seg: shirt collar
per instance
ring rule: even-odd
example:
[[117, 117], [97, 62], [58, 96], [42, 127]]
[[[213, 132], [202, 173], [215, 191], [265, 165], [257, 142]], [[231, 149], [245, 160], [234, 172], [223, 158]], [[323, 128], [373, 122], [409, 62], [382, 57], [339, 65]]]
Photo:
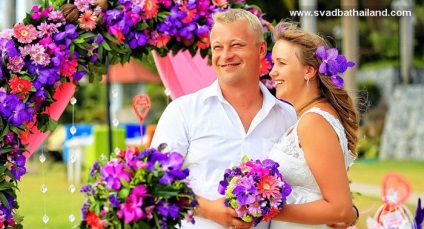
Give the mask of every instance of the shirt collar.
[[[228, 103], [223, 96], [222, 93], [221, 89], [218, 82], [217, 78], [210, 86], [205, 89], [206, 91], [205, 90], [203, 101], [205, 101], [209, 98], [213, 97], [217, 97], [221, 102]], [[277, 100], [269, 91], [264, 84], [259, 81], [259, 86], [261, 91], [263, 95], [263, 107], [267, 110], [269, 110], [278, 103], [276, 102]]]

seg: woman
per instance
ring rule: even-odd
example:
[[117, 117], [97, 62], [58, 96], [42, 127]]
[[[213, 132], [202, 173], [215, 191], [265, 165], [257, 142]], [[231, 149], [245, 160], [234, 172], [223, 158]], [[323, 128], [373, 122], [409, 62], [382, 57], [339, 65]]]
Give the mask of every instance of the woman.
[[345, 57], [338, 54], [336, 49], [329, 49], [329, 44], [322, 38], [315, 34], [301, 30], [296, 23], [281, 22], [274, 29], [273, 36], [275, 43], [272, 54], [274, 66], [270, 74], [276, 85], [276, 96], [291, 103], [296, 110], [298, 120], [295, 125], [286, 132], [281, 139], [272, 149], [269, 157], [280, 164], [280, 169], [285, 180], [292, 185], [293, 190], [287, 201], [287, 205], [283, 209], [271, 222], [271, 229], [282, 228], [326, 228], [330, 226], [336, 228], [345, 228], [356, 223], [359, 214], [352, 201], [347, 171], [356, 157], [357, 134], [358, 124], [357, 113], [351, 98], [342, 87], [343, 81], [337, 74], [343, 72], [354, 63], [346, 61]]

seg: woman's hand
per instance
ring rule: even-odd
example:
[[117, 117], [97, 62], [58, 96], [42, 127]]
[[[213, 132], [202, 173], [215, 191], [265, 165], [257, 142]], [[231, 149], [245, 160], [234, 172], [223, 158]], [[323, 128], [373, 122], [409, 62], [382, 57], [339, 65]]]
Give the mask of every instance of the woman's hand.
[[215, 200], [209, 200], [198, 196], [199, 205], [199, 209], [196, 211], [196, 215], [213, 221], [219, 224], [229, 228], [238, 229], [247, 229], [253, 226], [253, 223], [248, 223], [241, 220], [234, 209], [230, 207], [226, 207], [224, 203], [225, 197]]

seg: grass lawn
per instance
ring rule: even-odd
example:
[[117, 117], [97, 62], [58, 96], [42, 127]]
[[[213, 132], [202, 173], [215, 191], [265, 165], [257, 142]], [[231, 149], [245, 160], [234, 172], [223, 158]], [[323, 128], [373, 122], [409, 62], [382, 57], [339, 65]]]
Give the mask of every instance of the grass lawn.
[[[413, 191], [424, 193], [424, 184], [423, 180], [424, 170], [424, 162], [406, 161], [395, 161], [389, 160], [387, 161], [357, 161], [352, 167], [349, 172], [349, 178], [353, 181], [376, 185], [381, 185], [386, 174], [390, 172], [395, 172], [405, 178], [410, 182]], [[366, 219], [369, 217], [373, 217], [383, 203], [380, 197], [361, 195], [354, 195], [354, 201], [360, 210], [360, 211], [369, 210], [368, 213], [361, 215], [360, 219], [357, 225], [357, 229], [366, 229]], [[408, 208], [412, 213], [415, 216], [416, 205], [406, 204]]]
[[424, 172], [424, 162], [410, 161], [395, 161], [391, 160], [385, 161], [359, 161], [355, 163], [352, 167], [349, 172], [349, 178], [353, 181], [357, 181], [362, 183], [382, 185], [381, 184], [386, 174], [390, 172], [395, 172], [405, 178], [410, 182], [412, 190], [416, 192], [424, 192], [424, 184], [423, 180]]
[[[66, 164], [60, 163], [48, 164], [48, 161], [45, 162], [44, 177], [44, 183], [47, 187], [47, 191], [44, 195], [41, 191], [43, 181], [41, 162], [28, 162], [27, 168], [29, 172], [21, 178], [19, 185], [20, 192], [18, 192], [19, 213], [24, 216], [23, 224], [24, 228], [37, 229], [57, 229], [72, 228], [74, 224], [80, 221], [81, 217], [81, 213], [80, 209], [84, 201], [84, 196], [79, 191], [83, 184], [76, 185], [73, 195], [69, 189], [70, 185], [67, 181], [66, 172]], [[73, 224], [67, 219], [72, 213], [76, 218]], [[49, 220], [46, 225], [42, 219], [45, 213], [49, 216]]]

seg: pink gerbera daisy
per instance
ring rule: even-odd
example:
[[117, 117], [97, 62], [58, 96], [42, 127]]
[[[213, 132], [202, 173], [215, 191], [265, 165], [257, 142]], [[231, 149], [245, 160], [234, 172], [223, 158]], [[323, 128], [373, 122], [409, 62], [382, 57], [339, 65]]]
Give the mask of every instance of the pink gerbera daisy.
[[88, 10], [83, 14], [81, 15], [79, 19], [80, 23], [79, 27], [83, 29], [89, 30], [93, 30], [96, 26], [97, 20], [97, 16], [93, 14], [93, 12], [92, 10]]
[[31, 43], [37, 36], [37, 32], [34, 26], [30, 24], [29, 25], [25, 25], [25, 24], [21, 22], [17, 24], [16, 24], [14, 28], [14, 35], [18, 40], [19, 42], [24, 43]]
[[258, 185], [258, 192], [264, 196], [265, 197], [269, 199], [273, 196], [278, 194], [279, 193], [279, 189], [278, 186], [279, 182], [275, 177], [269, 176], [264, 176], [266, 177], [262, 177]]
[[146, 19], [150, 19], [155, 17], [156, 16], [158, 12], [158, 8], [159, 8], [157, 4], [157, 0], [146, 0], [145, 4], [143, 8], [146, 16]]
[[260, 76], [262, 76], [268, 74], [270, 69], [271, 69], [271, 63], [265, 58], [261, 60], [260, 71]]

